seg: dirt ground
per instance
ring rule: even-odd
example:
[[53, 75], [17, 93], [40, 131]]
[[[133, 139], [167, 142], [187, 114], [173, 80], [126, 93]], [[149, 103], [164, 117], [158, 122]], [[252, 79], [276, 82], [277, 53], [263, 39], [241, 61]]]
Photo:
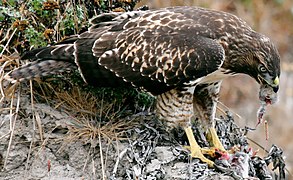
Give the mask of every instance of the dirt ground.
[[[106, 123], [95, 120], [87, 121], [88, 125], [85, 124], [61, 109], [55, 108], [43, 103], [34, 103], [33, 111], [29, 94], [20, 94], [15, 97], [20, 97], [19, 101], [13, 103], [15, 108], [19, 107], [18, 115], [8, 109], [10, 102], [3, 103], [0, 118], [1, 125], [0, 130], [0, 149], [1, 155], [0, 164], [1, 168], [0, 179], [89, 179], [114, 179], [235, 179], [240, 179], [244, 172], [237, 170], [237, 166], [232, 165], [223, 169], [211, 169], [197, 159], [190, 159], [187, 150], [181, 147], [186, 143], [183, 131], [176, 131], [172, 134], [167, 132], [165, 126], [151, 113], [140, 113], [124, 117], [119, 123], [125, 123], [120, 126], [114, 122]], [[227, 149], [235, 145], [247, 146], [247, 141], [244, 135], [244, 130], [235, 125], [232, 117], [226, 116], [216, 122], [219, 136]], [[278, 171], [273, 175], [266, 166], [258, 167], [261, 161], [257, 162], [248, 151], [250, 168], [249, 176], [257, 176], [261, 179], [266, 177], [275, 179], [279, 176]], [[194, 129], [197, 140], [201, 146], [205, 146], [206, 142], [199, 129]], [[119, 138], [115, 136], [120, 134], [107, 133], [107, 127], [116, 127], [117, 133], [121, 128], [124, 134]], [[281, 167], [279, 160], [276, 167]]]

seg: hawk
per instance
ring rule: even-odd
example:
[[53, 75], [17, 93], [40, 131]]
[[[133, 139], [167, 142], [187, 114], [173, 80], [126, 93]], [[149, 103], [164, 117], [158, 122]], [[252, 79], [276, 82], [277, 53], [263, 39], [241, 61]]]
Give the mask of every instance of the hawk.
[[191, 156], [199, 158], [211, 167], [215, 163], [204, 156], [202, 150], [195, 140], [191, 126], [194, 118], [198, 118], [210, 137], [211, 146], [225, 152], [214, 128], [216, 107], [222, 80], [227, 77], [242, 73], [250, 76], [256, 80], [260, 85], [259, 100], [265, 104], [274, 103], [279, 86], [280, 66], [280, 57], [278, 51], [269, 38], [255, 31], [242, 20], [234, 15], [224, 12], [197, 7], [172, 7], [162, 9], [142, 11], [105, 13], [97, 16], [91, 20], [92, 26], [85, 32], [70, 37], [54, 45], [33, 50], [25, 54], [21, 59], [30, 59], [34, 61], [5, 75], [7, 80], [18, 81], [65, 71], [78, 69], [85, 82], [91, 85], [115, 87], [122, 86], [132, 86], [157, 96], [156, 111], [159, 118], [166, 121], [169, 126], [179, 126], [185, 130], [190, 146]]

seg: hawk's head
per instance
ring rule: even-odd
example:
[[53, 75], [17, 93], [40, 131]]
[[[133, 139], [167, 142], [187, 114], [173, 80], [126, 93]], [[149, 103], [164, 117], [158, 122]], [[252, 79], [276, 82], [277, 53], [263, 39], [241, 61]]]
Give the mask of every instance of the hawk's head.
[[261, 85], [260, 90], [260, 100], [271, 104], [275, 102], [276, 98], [276, 94], [279, 88], [280, 68], [280, 56], [276, 48], [269, 38], [255, 32], [252, 33], [238, 41], [237, 44], [232, 45], [232, 54], [229, 54], [231, 59], [231, 67], [230, 65], [231, 70], [237, 73], [242, 73], [247, 74], [252, 77]]
[[273, 88], [274, 93], [275, 92], [276, 94], [279, 88], [280, 67], [280, 56], [276, 48], [271, 41], [267, 38], [263, 36], [260, 39], [260, 45], [259, 50], [254, 52], [253, 59], [254, 62], [256, 63], [254, 72], [252, 76], [258, 83], [262, 85], [266, 85], [266, 84]]
[[254, 62], [255, 60], [257, 66], [255, 66], [255, 72], [253, 76], [260, 85], [259, 98], [263, 103], [268, 104], [272, 104], [277, 101], [277, 93], [279, 88], [280, 66], [280, 56], [275, 46], [270, 41], [268, 38], [264, 37], [265, 38], [261, 38], [261, 46], [254, 56]]

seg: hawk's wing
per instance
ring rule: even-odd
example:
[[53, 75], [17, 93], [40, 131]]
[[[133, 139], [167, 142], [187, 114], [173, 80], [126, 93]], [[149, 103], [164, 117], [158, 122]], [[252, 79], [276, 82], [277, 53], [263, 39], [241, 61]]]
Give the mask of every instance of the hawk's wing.
[[[95, 56], [99, 58], [98, 63], [102, 66], [111, 71], [118, 77], [123, 78], [124, 81], [129, 82], [136, 87], [140, 87], [150, 92], [155, 95], [162, 93], [175, 87], [189, 82], [205, 76], [219, 68], [223, 62], [225, 56], [223, 47], [217, 41], [210, 38], [212, 33], [203, 25], [195, 24], [192, 20], [187, 18], [181, 14], [175, 14], [172, 12], [162, 14], [166, 17], [171, 16], [177, 19], [154, 17], [154, 13], [147, 13], [144, 15], [133, 19], [129, 21], [123, 26], [117, 27], [113, 27], [113, 31], [110, 30], [95, 41], [92, 50]], [[111, 48], [111, 49], [101, 53], [101, 49], [105, 46], [105, 40]], [[111, 46], [111, 40], [114, 36], [115, 42]]]
[[[195, 8], [178, 8], [165, 9], [150, 11], [138, 11], [126, 13], [108, 13], [99, 15], [91, 21], [92, 27], [87, 31], [79, 35], [73, 36], [55, 45], [34, 50], [27, 53], [21, 58], [34, 60], [36, 61], [12, 72], [6, 76], [9, 79], [19, 80], [61, 72], [67, 69], [73, 69], [76, 64], [85, 81], [96, 86], [110, 86], [114, 87], [133, 84], [131, 85], [145, 90], [155, 95], [160, 94], [176, 87], [181, 87], [185, 84], [203, 77], [216, 70], [221, 66], [225, 57], [224, 50], [220, 43], [216, 40], [220, 35], [212, 28], [204, 23], [210, 23], [207, 18], [209, 14], [201, 9]], [[189, 16], [197, 12], [198, 16]]]

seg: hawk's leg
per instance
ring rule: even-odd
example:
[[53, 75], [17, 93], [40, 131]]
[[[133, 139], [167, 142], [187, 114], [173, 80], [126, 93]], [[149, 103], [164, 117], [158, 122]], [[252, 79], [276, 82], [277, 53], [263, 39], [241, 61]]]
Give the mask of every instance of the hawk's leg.
[[191, 157], [198, 158], [207, 163], [211, 168], [214, 163], [203, 155], [202, 150], [196, 141], [191, 127], [191, 120], [193, 116], [193, 94], [187, 91], [174, 89], [157, 96], [157, 102], [156, 106], [157, 114], [160, 119], [166, 120], [169, 126], [178, 126], [183, 127], [188, 138], [190, 146], [188, 149], [191, 151]]
[[216, 111], [216, 106], [218, 99], [221, 81], [217, 81], [219, 82], [215, 82], [207, 84], [201, 84], [197, 86], [196, 87], [194, 91], [193, 106], [194, 114], [201, 122], [201, 123], [207, 132], [207, 138], [212, 148], [208, 150], [202, 150], [203, 153], [212, 156], [215, 154], [215, 150], [226, 152], [221, 142], [220, 141], [215, 129], [215, 124], [214, 120]]

